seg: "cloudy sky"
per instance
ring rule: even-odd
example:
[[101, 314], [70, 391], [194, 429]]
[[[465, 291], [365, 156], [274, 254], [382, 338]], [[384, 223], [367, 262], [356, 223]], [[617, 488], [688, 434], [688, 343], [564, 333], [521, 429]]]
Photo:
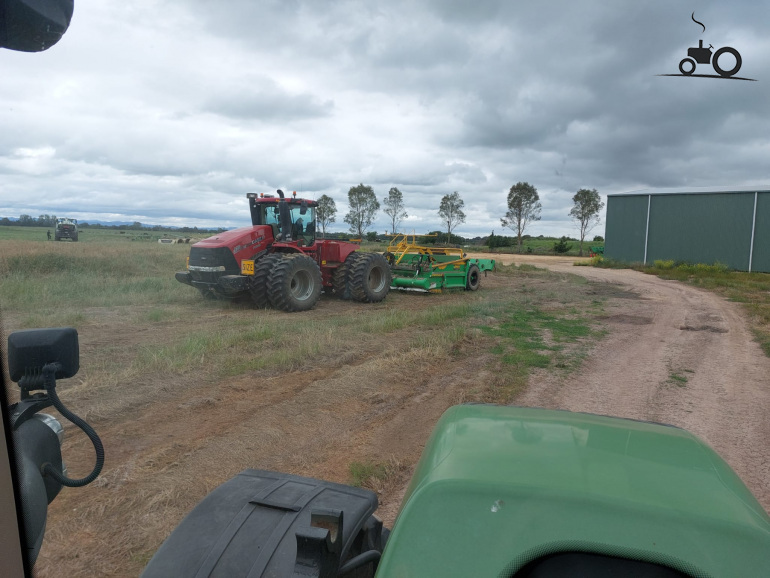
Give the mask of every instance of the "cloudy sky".
[[[466, 222], [455, 230], [465, 236], [500, 234], [508, 189], [519, 180], [536, 186], [542, 200], [542, 220], [530, 226], [529, 234], [576, 235], [568, 213], [578, 188], [595, 188], [604, 195], [651, 187], [770, 185], [770, 1], [736, 1], [472, 0], [307, 1], [299, 0], [77, 0], [70, 30], [58, 44], [44, 53], [30, 54], [0, 50], [0, 216], [54, 214], [88, 220], [125, 220], [156, 224], [229, 227], [249, 224], [246, 192], [296, 191], [308, 199], [330, 194], [339, 208], [335, 230], [344, 230], [348, 188], [361, 183], [372, 186], [380, 201], [394, 185], [403, 192], [409, 216], [401, 228], [421, 232], [442, 228], [437, 211], [442, 196], [457, 190], [465, 201]], [[758, 80], [657, 76], [679, 73], [678, 63], [701, 38], [706, 46], [733, 46], [743, 56], [739, 76]], [[372, 229], [385, 232], [389, 221], [381, 210]], [[699, 64], [696, 73], [715, 74], [708, 64]], [[730, 69], [734, 61], [726, 54], [719, 65]], [[692, 11], [707, 30], [690, 20]], [[603, 224], [590, 234], [603, 234]]]

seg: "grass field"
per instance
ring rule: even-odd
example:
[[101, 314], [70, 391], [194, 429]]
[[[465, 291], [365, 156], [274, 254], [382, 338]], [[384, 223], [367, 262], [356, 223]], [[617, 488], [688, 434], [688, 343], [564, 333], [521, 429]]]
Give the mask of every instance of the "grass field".
[[[263, 467], [373, 487], [379, 492], [390, 492], [407, 478], [417, 457], [403, 448], [419, 448], [433, 422], [448, 405], [464, 401], [508, 403], [525, 387], [533, 371], [569, 376], [603, 335], [601, 320], [603, 302], [582, 278], [554, 274], [528, 266], [505, 266], [482, 280], [481, 291], [428, 294], [394, 291], [380, 304], [358, 304], [324, 295], [313, 311], [293, 314], [252, 308], [249, 304], [203, 300], [197, 291], [174, 280], [174, 272], [183, 269], [190, 245], [163, 245], [110, 230], [86, 230], [77, 243], [45, 241], [45, 229], [2, 227], [0, 242], [0, 304], [4, 334], [22, 328], [72, 326], [78, 330], [81, 350], [80, 373], [60, 385], [61, 399], [101, 433], [109, 457], [98, 481], [86, 488], [64, 491], [50, 506], [46, 542], [36, 569], [39, 575], [137, 575], [172, 527], [212, 488], [246, 467]], [[91, 470], [93, 453], [84, 437], [67, 424], [63, 453], [74, 476]], [[374, 428], [386, 429], [406, 419], [393, 444], [387, 434], [377, 444], [365, 445]], [[8, 384], [11, 401], [18, 396], [16, 385]], [[420, 421], [409, 417], [412, 406], [420, 412]]]
[[[560, 239], [550, 238], [532, 238], [522, 240], [522, 254], [549, 255], [558, 254], [553, 250], [554, 244]], [[569, 256], [578, 256], [580, 244], [578, 240], [568, 240], [567, 243], [572, 247], [562, 255]], [[584, 256], [588, 256], [590, 251], [590, 247], [604, 247], [604, 242], [594, 242], [587, 239], [583, 244], [583, 252]], [[518, 246], [512, 246], [510, 247], [500, 247], [492, 249], [491, 252], [504, 253], [518, 253]]]
[[[561, 292], [555, 303], [551, 293], [531, 293], [525, 285], [519, 293], [507, 290], [466, 295], [468, 299], [447, 299], [393, 292], [385, 304], [372, 306], [366, 317], [339, 315], [321, 320], [302, 314], [291, 316], [293, 335], [287, 335], [276, 321], [277, 312], [256, 312], [247, 304], [224, 302], [203, 302], [196, 291], [175, 281], [172, 273], [183, 268], [189, 245], [162, 245], [155, 242], [131, 242], [114, 231], [99, 231], [78, 243], [27, 240], [29, 229], [18, 227], [19, 240], [2, 240], [0, 299], [6, 330], [69, 325], [87, 335], [90, 328], [108, 323], [124, 334], [188, 322], [185, 330], [164, 335], [162, 343], [141, 345], [110, 374], [101, 374], [93, 380], [104, 385], [149, 372], [161, 375], [202, 371], [209, 380], [254, 371], [292, 370], [356, 349], [356, 344], [365, 343], [371, 336], [410, 335], [403, 344], [410, 356], [438, 359], [458, 350], [459, 345], [470, 338], [483, 339], [507, 370], [496, 378], [494, 400], [503, 401], [524, 384], [531, 368], [566, 368], [575, 366], [572, 344], [597, 335], [590, 328], [598, 303], [582, 303], [578, 292]], [[547, 279], [550, 274], [525, 266], [500, 268], [497, 279]], [[105, 354], [94, 352], [98, 366], [104, 366], [113, 348], [107, 344]], [[293, 333], [306, 337], [297, 345]], [[195, 317], [207, 315], [205, 323]]]

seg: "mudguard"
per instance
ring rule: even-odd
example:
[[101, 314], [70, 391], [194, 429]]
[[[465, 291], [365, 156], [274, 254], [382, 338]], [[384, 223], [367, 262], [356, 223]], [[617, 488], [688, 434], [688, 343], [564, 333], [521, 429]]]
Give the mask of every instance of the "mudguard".
[[[350, 559], [374, 548], [380, 548], [382, 524], [372, 516], [378, 505], [376, 494], [368, 490], [293, 475], [260, 470], [245, 470], [210, 493], [179, 525], [158, 550], [142, 574], [143, 578], [197, 577], [328, 576], [335, 576], [342, 565]], [[370, 563], [370, 575], [374, 573], [375, 560]]]

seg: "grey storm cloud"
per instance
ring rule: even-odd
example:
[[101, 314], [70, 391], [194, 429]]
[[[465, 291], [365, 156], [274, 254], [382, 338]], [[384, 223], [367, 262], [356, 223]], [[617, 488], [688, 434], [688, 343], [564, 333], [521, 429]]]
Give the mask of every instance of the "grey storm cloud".
[[[467, 221], [457, 232], [471, 236], [500, 230], [507, 192], [513, 183], [526, 180], [538, 188], [543, 202], [543, 220], [532, 225], [532, 234], [575, 234], [568, 213], [574, 191], [585, 186], [604, 194], [651, 187], [770, 184], [767, 160], [770, 149], [769, 81], [770, 43], [765, 31], [766, 4], [744, 1], [694, 6], [707, 31], [691, 21], [692, 7], [666, 1], [620, 2], [550, 0], [534, 3], [447, 0], [374, 2], [289, 0], [163, 3], [78, 0], [72, 27], [58, 45], [38, 56], [0, 51], [0, 215], [55, 213], [95, 219], [102, 215], [146, 222], [202, 226], [238, 226], [249, 222], [245, 194], [285, 188], [312, 199], [327, 193], [338, 202], [337, 230], [342, 230], [349, 186], [371, 184], [380, 200], [393, 185], [402, 190], [410, 217], [404, 224], [422, 231], [439, 229], [438, 207], [442, 196], [457, 190], [466, 202]], [[758, 82], [658, 76], [677, 73], [679, 61], [699, 42], [737, 48], [744, 58], [741, 74]], [[381, 212], [373, 228], [384, 231], [388, 220]]]
[[252, 120], [266, 122], [283, 122], [329, 116], [334, 106], [331, 100], [322, 101], [310, 93], [294, 95], [282, 90], [269, 78], [258, 78], [252, 80], [249, 86], [218, 87], [215, 93], [203, 105], [202, 110], [239, 120]]

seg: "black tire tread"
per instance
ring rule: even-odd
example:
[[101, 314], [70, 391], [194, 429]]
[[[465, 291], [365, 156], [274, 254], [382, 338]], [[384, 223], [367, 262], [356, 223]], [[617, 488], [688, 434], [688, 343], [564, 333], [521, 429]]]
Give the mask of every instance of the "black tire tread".
[[[311, 257], [303, 254], [286, 254], [281, 257], [273, 268], [267, 282], [267, 292], [270, 303], [274, 308], [288, 312], [306, 311], [313, 308], [321, 296], [322, 278], [319, 266]], [[292, 276], [303, 268], [312, 274], [314, 286], [314, 294], [305, 301], [298, 301], [291, 296], [290, 287]]]
[[350, 277], [351, 269], [361, 256], [359, 252], [352, 252], [346, 259], [335, 271], [332, 277], [332, 281], [334, 293], [337, 297], [343, 300], [350, 300], [352, 297], [352, 289], [350, 281]]
[[252, 300], [256, 307], [260, 309], [264, 309], [270, 307], [270, 302], [268, 298], [267, 285], [268, 278], [278, 260], [281, 258], [280, 254], [273, 253], [265, 256], [255, 263], [254, 275], [251, 283], [250, 292]]
[[[363, 254], [354, 264], [350, 272], [350, 277], [351, 295], [354, 300], [361, 302], [374, 303], [382, 301], [387, 295], [389, 291], [392, 279], [390, 266], [384, 256], [378, 253], [371, 253], [367, 254]], [[375, 292], [369, 285], [369, 276], [370, 272], [375, 267], [381, 267], [387, 278], [383, 291]]]
[[[475, 291], [479, 289], [481, 285], [481, 281], [480, 270], [478, 266], [474, 264], [471, 264], [468, 269], [466, 280], [466, 290], [471, 291]], [[471, 279], [474, 272], [476, 273], [476, 282], [472, 283]]]

